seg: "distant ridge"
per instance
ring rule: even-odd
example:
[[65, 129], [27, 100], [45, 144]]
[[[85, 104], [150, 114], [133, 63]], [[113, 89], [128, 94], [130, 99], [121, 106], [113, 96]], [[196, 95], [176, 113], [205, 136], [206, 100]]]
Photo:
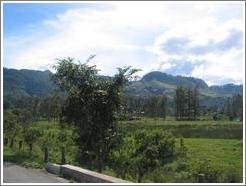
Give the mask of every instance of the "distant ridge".
[[41, 96], [48, 93], [51, 89], [53, 89], [55, 85], [54, 84], [50, 79], [52, 74], [51, 72], [47, 70], [46, 71], [32, 70], [22, 69], [20, 70], [3, 68], [3, 83], [4, 95], [9, 95], [22, 96], [19, 94], [23, 94], [26, 96], [30, 95], [34, 95]]
[[[243, 94], [243, 85], [228, 84], [219, 86], [218, 85], [208, 86], [204, 80], [192, 77], [174, 76], [158, 71], [154, 71], [144, 75], [141, 80], [131, 82], [129, 86], [125, 90], [126, 95], [131, 96], [148, 96], [164, 94], [170, 99], [173, 99], [177, 86], [183, 86], [192, 87], [197, 86], [199, 90], [201, 101], [201, 105], [209, 106], [214, 105], [220, 105], [224, 103], [227, 99], [229, 97], [233, 96], [233, 94]], [[24, 69], [20, 70], [4, 68], [3, 71], [3, 81], [4, 99], [13, 98], [17, 99], [22, 97], [29, 96], [43, 96], [48, 94], [55, 89], [57, 89], [57, 87], [51, 79], [52, 72], [48, 71], [30, 70]], [[107, 77], [102, 76], [103, 79]]]
[[175, 85], [178, 86], [196, 86], [199, 88], [208, 88], [208, 85], [201, 79], [190, 77], [177, 76], [173, 76], [168, 74], [157, 71], [154, 71], [147, 74], [142, 77], [141, 81], [150, 81], [155, 80], [169, 84]]

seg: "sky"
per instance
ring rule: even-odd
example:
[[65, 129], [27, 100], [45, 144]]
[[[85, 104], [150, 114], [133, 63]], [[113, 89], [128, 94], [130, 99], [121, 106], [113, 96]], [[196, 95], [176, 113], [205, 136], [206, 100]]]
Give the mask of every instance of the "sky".
[[243, 11], [244, 2], [211, 2], [120, 2], [66, 3], [3, 3], [3, 67], [21, 69], [52, 70], [52, 66], [60, 59], [71, 57], [78, 61], [85, 62], [90, 55], [97, 55], [89, 62], [99, 68], [102, 75], [114, 75], [117, 71], [117, 67], [131, 66], [142, 70], [137, 75], [141, 76], [152, 71], [159, 71], [174, 75], [190, 76], [204, 79], [208, 85], [220, 85], [229, 83], [242, 84], [244, 77], [244, 66], [245, 60], [244, 45], [245, 27]]

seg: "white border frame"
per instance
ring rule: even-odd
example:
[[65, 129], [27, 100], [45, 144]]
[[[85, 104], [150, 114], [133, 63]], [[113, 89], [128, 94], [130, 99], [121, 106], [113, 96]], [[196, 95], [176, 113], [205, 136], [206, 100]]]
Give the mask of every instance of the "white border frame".
[[[175, 1], [120, 1], [1, 1], [1, 185], [245, 185], [245, 110], [245, 77], [244, 77], [243, 84], [243, 182], [241, 183], [4, 183], [3, 180], [3, 90], [3, 38], [3, 4], [18, 3], [36, 3], [40, 4], [57, 3], [63, 4], [72, 3], [76, 4], [77, 2], [78, 4], [85, 3], [92, 3], [90, 4], [99, 3], [112, 3], [110, 4], [119, 3], [142, 3], [165, 2], [172, 3]], [[244, 32], [243, 37], [244, 43], [243, 42], [244, 57], [244, 61], [245, 59], [245, 1], [240, 1], [243, 6], [243, 10]], [[218, 3], [225, 3], [223, 2], [231, 3], [235, 3], [235, 1], [200, 1], [203, 3], [211, 3], [209, 2]], [[194, 1], [179, 1], [179, 3], [194, 3]], [[245, 60], [244, 62], [244, 76], [245, 76]]]

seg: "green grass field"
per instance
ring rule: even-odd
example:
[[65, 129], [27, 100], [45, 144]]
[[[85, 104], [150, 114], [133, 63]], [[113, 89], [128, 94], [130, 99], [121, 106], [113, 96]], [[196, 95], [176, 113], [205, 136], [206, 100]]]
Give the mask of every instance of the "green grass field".
[[[242, 182], [243, 177], [242, 173], [243, 167], [243, 155], [242, 142], [241, 140], [223, 139], [209, 139], [199, 138], [201, 139], [193, 138], [185, 138], [184, 141], [185, 145], [188, 149], [187, 154], [187, 159], [183, 161], [183, 159], [175, 161], [148, 174], [144, 177], [144, 182], [164, 182], [168, 183], [181, 182], [185, 183], [194, 182], [198, 181], [194, 177], [194, 175], [191, 175], [192, 170], [199, 170], [199, 166], [203, 167], [201, 171], [207, 174], [212, 174], [214, 177], [216, 173], [217, 174], [215, 178], [212, 178], [218, 182], [229, 182], [233, 180], [236, 182]], [[180, 140], [176, 139], [176, 146], [179, 146], [179, 141]], [[181, 170], [179, 170], [181, 166], [186, 166]], [[209, 167], [209, 170], [206, 170], [206, 167]]]
[[165, 120], [161, 118], [141, 118], [141, 120], [125, 121], [119, 122], [119, 126], [121, 130], [125, 132], [134, 131], [141, 128], [142, 129], [152, 130], [157, 128], [161, 130], [168, 130], [172, 132], [176, 137], [182, 136], [188, 138], [192, 137], [193, 138], [198, 138], [233, 139], [242, 139], [243, 135], [243, 127], [242, 122], [234, 121], [223, 120], [215, 121], [211, 120], [197, 121], [176, 121], [172, 118], [168, 118]]
[[[243, 145], [242, 138], [242, 123], [235, 121], [176, 121], [170, 117], [165, 120], [158, 118], [141, 118], [141, 120], [127, 121], [119, 122], [119, 129], [125, 133], [141, 129], [147, 129], [151, 132], [152, 129], [169, 130], [176, 136], [176, 147], [179, 147], [179, 140], [181, 136], [184, 137], [184, 143], [187, 149], [187, 156], [186, 160], [178, 160], [164, 167], [160, 167], [152, 172], [146, 174], [143, 180], [145, 182], [196, 182], [189, 171], [198, 170], [200, 166], [209, 165], [211, 170], [216, 172], [210, 172], [207, 174], [218, 174], [218, 180], [222, 182], [229, 182], [233, 180], [237, 182], [242, 182]], [[13, 150], [4, 146], [4, 160], [13, 161], [17, 163], [28, 167], [39, 168], [43, 166], [43, 153], [36, 143], [32, 154], [29, 153], [28, 146], [24, 143], [24, 149], [19, 152], [17, 145], [17, 139]], [[76, 155], [77, 146], [72, 145], [67, 148], [67, 163], [75, 165], [79, 165], [76, 160]], [[53, 122], [41, 121], [35, 123], [36, 127], [42, 128], [44, 130], [58, 130], [58, 125]], [[56, 163], [60, 163], [60, 153], [59, 148], [54, 147], [50, 151], [50, 161]], [[109, 167], [108, 167], [102, 172], [115, 176], [114, 171]], [[185, 163], [185, 167], [183, 170], [179, 170], [179, 166], [184, 166]], [[126, 178], [135, 182], [136, 178]]]
[[242, 140], [232, 139], [204, 139], [190, 138], [186, 138], [185, 141], [188, 150], [187, 155], [191, 165], [195, 166], [199, 161], [208, 160], [211, 165], [224, 172], [232, 170], [236, 172], [240, 178], [241, 181], [242, 179], [243, 161], [243, 144]]
[[209, 118], [197, 120], [198, 121], [179, 121], [175, 120], [175, 118], [167, 116], [166, 119], [161, 118], [157, 118], [141, 117], [140, 120], [124, 121], [120, 122], [123, 123], [142, 124], [149, 125], [153, 125], [157, 126], [162, 125], [198, 125], [196, 124], [203, 125], [227, 125], [242, 124], [242, 122], [238, 121], [221, 120], [217, 120], [217, 121], [209, 119]]

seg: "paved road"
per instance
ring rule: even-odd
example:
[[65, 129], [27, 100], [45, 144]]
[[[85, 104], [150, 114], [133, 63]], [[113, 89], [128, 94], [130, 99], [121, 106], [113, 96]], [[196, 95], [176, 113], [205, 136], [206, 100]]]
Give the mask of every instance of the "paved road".
[[30, 169], [22, 167], [12, 163], [6, 162], [4, 162], [3, 165], [3, 182], [6, 183], [69, 183], [70, 181], [59, 177], [55, 175], [48, 173], [45, 170], [41, 169]]

